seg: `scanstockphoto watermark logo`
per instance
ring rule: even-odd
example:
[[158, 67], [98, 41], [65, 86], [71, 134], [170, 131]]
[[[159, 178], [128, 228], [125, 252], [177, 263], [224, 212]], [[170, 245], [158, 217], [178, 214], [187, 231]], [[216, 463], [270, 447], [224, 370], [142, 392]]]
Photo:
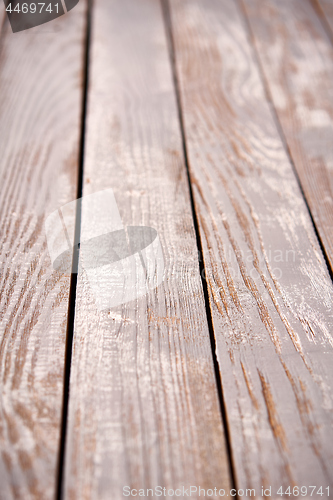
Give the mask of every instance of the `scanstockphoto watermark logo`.
[[23, 31], [49, 22], [63, 15], [74, 8], [79, 2], [79, 0], [46, 0], [45, 2], [26, 0], [3, 0], [5, 5], [6, 12], [10, 22], [13, 33]]
[[[233, 489], [227, 490], [223, 488], [204, 488], [200, 486], [193, 486], [183, 486], [176, 488], [168, 488], [161, 486], [156, 486], [153, 488], [143, 488], [139, 489], [128, 486], [123, 486], [123, 496], [132, 498], [139, 497], [145, 497], [156, 498], [160, 497], [167, 498], [182, 498], [191, 497], [196, 499], [200, 497], [204, 498], [207, 497], [213, 499], [225, 497], [248, 497], [255, 498], [255, 489]], [[267, 496], [263, 487], [261, 489], [262, 496]]]
[[193, 485], [188, 487], [183, 486], [176, 488], [168, 488], [160, 486], [156, 486], [153, 488], [143, 488], [139, 489], [128, 486], [123, 487], [123, 496], [132, 498], [139, 497], [159, 498], [157, 497], [170, 498], [178, 497], [183, 498], [191, 497], [195, 499], [202, 498], [207, 498], [216, 499], [224, 497], [233, 498], [235, 497], [240, 498], [290, 498], [303, 497], [316, 499], [319, 498], [328, 498], [330, 495], [330, 486], [300, 486], [296, 485], [288, 486], [279, 486], [275, 489], [271, 486], [262, 486], [256, 489], [252, 488], [243, 489], [241, 488], [237, 489], [233, 488], [229, 490], [222, 488], [213, 487], [209, 488], [204, 488], [200, 486]]
[[164, 262], [162, 248], [157, 231], [153, 228], [146, 226], [123, 226], [114, 194], [112, 189], [106, 189], [66, 204], [48, 216], [45, 222], [45, 226], [48, 249], [54, 269], [61, 273], [85, 273], [98, 309], [105, 310], [133, 300], [145, 295], [151, 290], [157, 287], [163, 281], [164, 273]]

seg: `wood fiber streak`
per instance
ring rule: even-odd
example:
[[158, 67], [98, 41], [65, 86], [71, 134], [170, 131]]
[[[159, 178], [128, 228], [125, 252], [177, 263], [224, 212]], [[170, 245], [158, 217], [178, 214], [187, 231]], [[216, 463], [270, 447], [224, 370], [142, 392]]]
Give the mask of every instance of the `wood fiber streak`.
[[257, 497], [262, 499], [261, 486], [272, 487], [273, 499], [280, 486], [316, 484], [326, 486], [332, 484], [333, 458], [332, 404], [333, 354], [332, 284], [301, 193], [266, 99], [259, 72], [237, 4], [226, 0], [170, 0], [171, 21], [190, 172], [204, 255], [204, 261], [219, 362], [237, 486], [241, 488], [255, 488]]
[[258, 0], [244, 0], [243, 4], [248, 18], [269, 91], [307, 201], [332, 268], [333, 268], [333, 94], [333, 47], [318, 16], [309, 0], [269, 0], [265, 2]]
[[60, 436], [65, 344], [70, 277], [61, 275], [53, 270], [48, 253], [44, 227], [45, 217], [60, 206], [76, 197], [82, 90], [83, 48], [85, 25], [84, 16], [85, 2], [81, 2], [74, 14], [55, 20], [57, 34], [42, 32], [37, 28], [20, 33], [13, 34], [7, 20], [1, 33], [0, 86], [0, 238], [0, 368], [1, 388], [0, 413], [0, 500], [21, 499], [54, 499], [56, 490], [57, 460]]
[[325, 18], [330, 28], [332, 37], [333, 37], [333, 4], [332, 0], [313, 0], [311, 1], [315, 4], [314, 5]]
[[94, 4], [84, 172], [84, 195], [108, 188], [113, 189], [124, 225], [148, 225], [158, 230], [164, 252], [165, 276], [163, 283], [146, 296], [109, 310], [98, 311], [85, 274], [79, 275], [77, 293], [66, 454], [65, 499], [123, 499], [123, 486], [139, 489], [160, 486], [173, 489], [195, 485], [203, 487], [230, 487], [223, 429], [218, 400], [190, 201], [174, 89], [160, 2], [148, 0], [97, 0]]

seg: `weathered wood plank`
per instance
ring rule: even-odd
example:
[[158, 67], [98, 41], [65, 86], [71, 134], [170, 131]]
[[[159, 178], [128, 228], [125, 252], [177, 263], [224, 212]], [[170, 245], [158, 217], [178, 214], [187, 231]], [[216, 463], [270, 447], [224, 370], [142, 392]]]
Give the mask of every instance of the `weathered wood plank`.
[[16, 499], [55, 499], [63, 390], [63, 379], [65, 344], [70, 276], [63, 276], [53, 270], [48, 254], [43, 222], [47, 214], [64, 203], [76, 197], [82, 92], [84, 38], [85, 34], [85, 2], [81, 1], [74, 13], [56, 20], [57, 33], [41, 33], [38, 27], [22, 33], [13, 34], [7, 20], [1, 33], [0, 88], [0, 238], [0, 367], [1, 387], [0, 420], [0, 498], [5, 500]]
[[107, 311], [98, 311], [86, 275], [79, 275], [70, 392], [70, 400], [66, 454], [65, 498], [122, 499], [125, 485], [136, 489], [160, 486], [173, 489], [191, 485], [229, 488], [228, 468], [201, 281], [199, 272], [198, 257], [171, 70], [160, 3], [148, 0], [96, 0], [93, 18], [89, 101], [84, 176], [84, 196], [109, 187], [113, 189], [124, 225], [148, 225], [158, 230], [162, 244], [166, 268], [164, 283], [146, 296]]
[[333, 93], [332, 87], [333, 75], [333, 48], [321, 22], [310, 1], [294, 0], [272, 1], [244, 0], [244, 6], [247, 13], [270, 94], [305, 195], [332, 268], [333, 264]]
[[282, 143], [267, 101], [257, 65], [237, 3], [226, 0], [170, 0], [172, 27], [191, 179], [200, 228], [211, 307], [237, 483], [239, 488], [255, 488], [258, 499], [263, 497], [260, 486], [272, 487], [272, 498], [278, 498], [277, 491], [280, 486], [331, 485], [333, 468], [332, 395], [333, 368], [332, 363], [332, 284], [291, 165]]

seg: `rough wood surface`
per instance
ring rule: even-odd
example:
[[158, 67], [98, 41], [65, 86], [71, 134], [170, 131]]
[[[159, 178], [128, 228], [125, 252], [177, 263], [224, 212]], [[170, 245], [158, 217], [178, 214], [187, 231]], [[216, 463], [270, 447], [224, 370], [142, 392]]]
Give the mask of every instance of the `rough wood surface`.
[[[172, 25], [190, 171], [204, 254], [204, 260], [229, 428], [237, 486], [241, 488], [256, 488], [257, 498], [262, 498], [261, 486], [272, 487], [272, 498], [277, 498], [278, 487], [313, 485], [326, 487], [333, 483], [333, 391], [332, 284], [303, 199], [267, 101], [253, 51], [237, 3], [226, 0], [170, 0]], [[272, 2], [252, 3], [259, 20]], [[327, 111], [322, 112], [330, 123], [331, 103], [327, 101], [326, 80], [322, 82]], [[267, 31], [267, 52], [272, 38], [278, 42], [272, 22]], [[320, 32], [318, 43], [328, 57], [329, 52]], [[271, 54], [278, 60], [282, 47], [278, 46]], [[309, 67], [310, 81], [319, 82]], [[288, 75], [296, 69], [285, 64]], [[308, 66], [320, 64], [319, 56]], [[282, 11], [287, 2], [279, 2]], [[296, 91], [295, 98], [304, 99]]]
[[48, 254], [43, 223], [47, 214], [76, 196], [82, 89], [83, 50], [85, 27], [85, 2], [81, 1], [74, 13], [53, 22], [57, 24], [57, 34], [40, 33], [37, 28], [13, 35], [7, 20], [1, 32], [0, 87], [0, 232], [1, 236], [0, 259], [0, 361], [1, 394], [0, 409], [0, 498], [4, 500], [17, 499], [53, 499], [55, 495], [62, 405], [64, 356], [70, 277], [61, 275], [53, 270]]
[[191, 485], [229, 488], [228, 465], [212, 359], [211, 350], [186, 173], [182, 151], [181, 137], [170, 63], [160, 3], [147, 0], [97, 0], [94, 5], [84, 178], [84, 196], [109, 187], [113, 189], [124, 225], [148, 225], [158, 230], [162, 244], [166, 268], [164, 283], [146, 296], [104, 312], [97, 309], [85, 274], [79, 275], [77, 295], [66, 456], [65, 499], [122, 499], [124, 485], [137, 489], [159, 486], [173, 489]]
[[333, 268], [333, 92], [332, 86], [333, 76], [333, 47], [321, 22], [309, 0], [270, 0], [263, 2], [256, 0], [244, 0], [244, 5], [249, 21], [270, 94], [305, 195], [332, 268]]

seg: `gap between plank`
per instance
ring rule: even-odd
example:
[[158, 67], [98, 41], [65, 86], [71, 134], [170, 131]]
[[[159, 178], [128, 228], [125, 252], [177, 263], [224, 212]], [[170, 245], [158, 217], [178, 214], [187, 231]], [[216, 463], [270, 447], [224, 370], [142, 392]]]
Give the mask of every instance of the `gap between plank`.
[[246, 9], [242, 0], [237, 0], [238, 9], [244, 21], [245, 28], [248, 35], [249, 45], [252, 46], [252, 52], [258, 68], [266, 98], [272, 113], [272, 115], [282, 142], [290, 162], [304, 201], [308, 211], [316, 236], [324, 258], [329, 275], [333, 283], [333, 271], [326, 250], [322, 241], [315, 222], [298, 174], [282, 125], [277, 114], [272, 96], [270, 92], [268, 83], [266, 79], [265, 73], [261, 63], [257, 48], [255, 43], [255, 39], [251, 27], [250, 22], [247, 16]]
[[[56, 500], [61, 500], [63, 495], [63, 478], [65, 455], [69, 394], [74, 328], [75, 312], [79, 251], [79, 244], [74, 245], [80, 241], [81, 221], [81, 203], [77, 203], [76, 210], [75, 231], [72, 270], [70, 286], [66, 340], [64, 368], [64, 378], [61, 428], [60, 443], [58, 459]], [[89, 71], [89, 56], [91, 32], [92, 0], [87, 0], [86, 23], [86, 32], [84, 52], [83, 71], [83, 90], [82, 101], [80, 141], [79, 151], [78, 174], [77, 199], [82, 198], [85, 142], [86, 120]]]
[[182, 113], [180, 92], [176, 66], [176, 58], [174, 42], [172, 30], [172, 24], [170, 11], [169, 0], [161, 0], [164, 23], [168, 45], [173, 80], [177, 104], [178, 116], [180, 128], [184, 159], [186, 168], [191, 205], [192, 216], [193, 220], [196, 238], [198, 254], [201, 258], [199, 258], [199, 267], [204, 296], [206, 313], [207, 317], [214, 370], [223, 426], [223, 433], [225, 437], [228, 457], [229, 470], [231, 486], [234, 490], [236, 483], [235, 478], [232, 449], [230, 439], [230, 434], [223, 394], [221, 375], [216, 354], [216, 344], [209, 301], [209, 297], [207, 285], [205, 278], [205, 270], [203, 260], [203, 254], [198, 219], [196, 214], [187, 153], [184, 124]]

